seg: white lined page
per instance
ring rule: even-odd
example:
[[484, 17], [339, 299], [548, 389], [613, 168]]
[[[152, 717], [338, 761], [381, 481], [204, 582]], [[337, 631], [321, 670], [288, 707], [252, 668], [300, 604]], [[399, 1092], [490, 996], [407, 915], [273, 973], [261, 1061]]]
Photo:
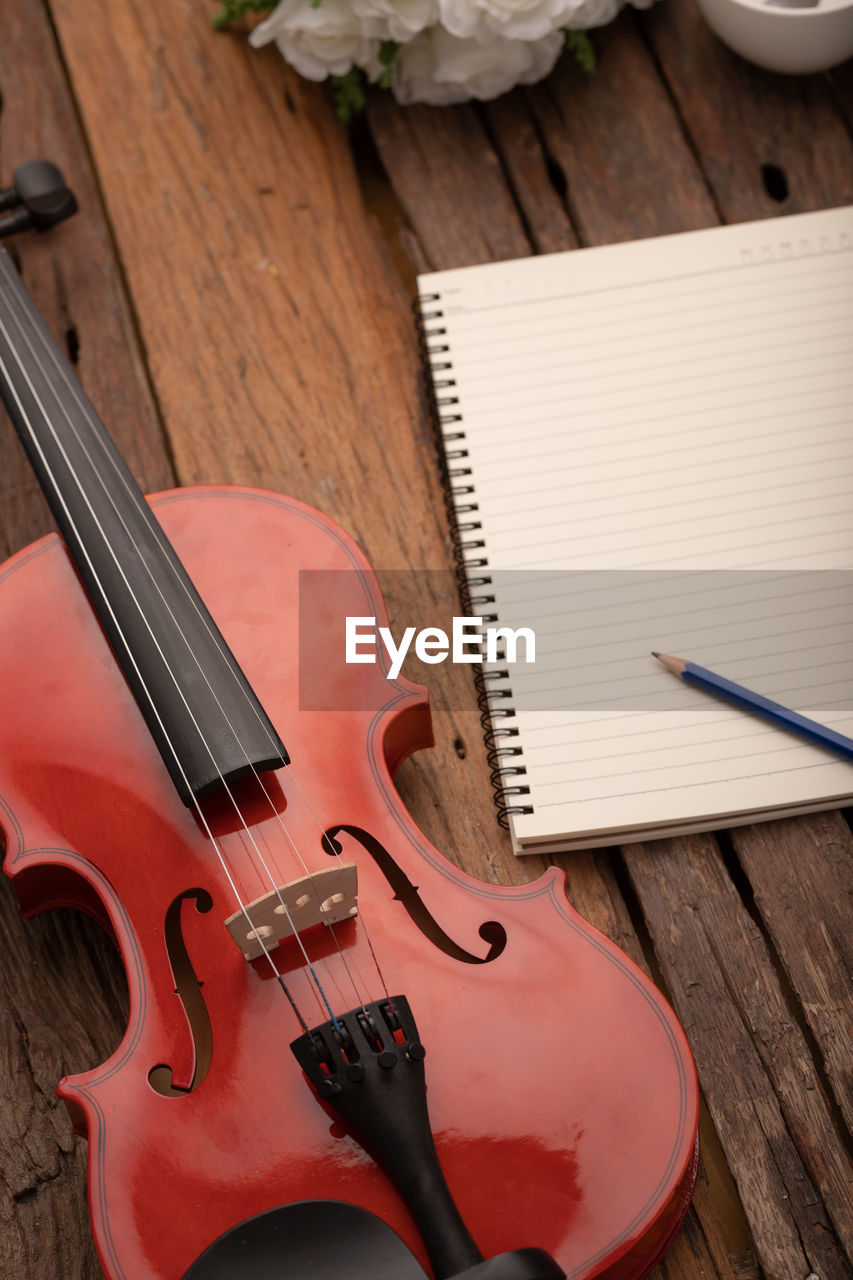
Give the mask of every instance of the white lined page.
[[493, 576], [501, 624], [535, 626], [539, 652], [536, 667], [511, 669], [512, 702], [533, 813], [511, 818], [516, 851], [595, 846], [637, 833], [643, 836], [828, 805], [853, 794], [853, 765], [686, 687], [648, 657], [650, 648], [685, 656], [853, 736], [853, 595], [844, 574], [853, 567], [853, 210], [843, 209], [421, 276], [429, 330], [453, 368], [434, 375], [456, 384], [437, 393], [459, 401], [444, 407], [452, 449], [468, 452], [450, 466], [472, 472], [457, 478], [459, 521], [482, 523], [467, 559], [474, 577], [484, 557]]

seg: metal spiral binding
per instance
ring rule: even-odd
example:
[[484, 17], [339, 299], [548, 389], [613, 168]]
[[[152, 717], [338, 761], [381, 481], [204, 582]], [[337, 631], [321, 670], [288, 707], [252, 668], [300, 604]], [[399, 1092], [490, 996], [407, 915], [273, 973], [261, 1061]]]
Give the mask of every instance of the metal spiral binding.
[[[462, 483], [472, 474], [470, 466], [452, 466], [469, 456], [458, 395], [451, 393], [457, 382], [452, 376], [435, 378], [426, 373], [452, 375], [453, 362], [439, 358], [449, 353], [449, 343], [439, 341], [447, 332], [437, 321], [444, 319], [441, 309], [425, 310], [441, 302], [440, 294], [422, 294], [413, 305], [422, 361], [425, 390], [439, 447], [438, 454], [445, 482], [443, 486], [460, 599], [466, 614], [483, 616], [485, 623], [498, 622], [497, 613], [479, 614], [481, 607], [496, 603], [494, 594], [471, 594], [493, 584], [488, 573], [470, 578], [469, 570], [489, 570], [484, 538], [473, 537], [483, 526], [476, 516], [479, 510], [473, 483]], [[526, 775], [521, 746], [507, 744], [507, 740], [518, 737], [518, 728], [499, 724], [516, 716], [513, 706], [498, 705], [512, 700], [511, 688], [491, 688], [490, 684], [509, 680], [509, 671], [505, 668], [485, 672], [481, 666], [474, 668], [474, 680], [499, 825], [507, 829], [510, 814], [532, 814], [533, 805], [512, 803], [514, 797], [531, 794], [526, 783], [506, 785], [509, 779]], [[466, 559], [468, 552], [482, 550], [483, 557]], [[513, 764], [503, 763], [512, 758]]]

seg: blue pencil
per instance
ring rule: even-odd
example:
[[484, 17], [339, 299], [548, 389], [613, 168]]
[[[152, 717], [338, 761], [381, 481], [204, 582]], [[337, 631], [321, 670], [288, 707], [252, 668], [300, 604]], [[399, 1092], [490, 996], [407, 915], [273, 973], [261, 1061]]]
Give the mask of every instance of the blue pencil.
[[849, 759], [853, 759], [853, 743], [852, 739], [692, 662], [653, 651], [653, 655], [670, 671], [688, 684], [711, 694], [743, 709], [758, 715], [780, 727], [836, 752]]

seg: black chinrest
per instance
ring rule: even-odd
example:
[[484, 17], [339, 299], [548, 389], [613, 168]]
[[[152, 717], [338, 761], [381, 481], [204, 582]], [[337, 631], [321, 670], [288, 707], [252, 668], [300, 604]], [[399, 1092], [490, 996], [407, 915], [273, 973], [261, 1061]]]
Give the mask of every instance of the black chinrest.
[[397, 1234], [376, 1216], [363, 1209], [343, 1202], [320, 1200], [293, 1203], [267, 1211], [236, 1226], [217, 1239], [186, 1272], [183, 1280], [304, 1280], [343, 1280], [347, 1277], [375, 1280], [428, 1280], [427, 1274]]
[[[430, 1280], [426, 1273], [398, 1235], [379, 1218], [365, 1210], [343, 1202], [318, 1200], [283, 1205], [245, 1221], [219, 1237], [186, 1272], [182, 1280]], [[480, 1262], [450, 1280], [565, 1280], [565, 1272], [543, 1251], [539, 1249], [519, 1249]]]

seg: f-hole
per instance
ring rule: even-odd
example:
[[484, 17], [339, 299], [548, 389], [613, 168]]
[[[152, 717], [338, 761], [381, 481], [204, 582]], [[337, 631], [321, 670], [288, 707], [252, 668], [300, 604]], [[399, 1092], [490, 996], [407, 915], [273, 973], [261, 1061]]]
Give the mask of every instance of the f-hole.
[[439, 925], [420, 898], [417, 886], [413, 885], [391, 855], [378, 840], [369, 833], [357, 826], [341, 825], [329, 829], [324, 833], [323, 844], [328, 854], [335, 856], [343, 850], [336, 838], [342, 831], [356, 839], [373, 858], [394, 892], [395, 899], [400, 901], [415, 924], [426, 938], [452, 958], [468, 964], [484, 964], [496, 959], [505, 949], [507, 937], [504, 927], [498, 921], [487, 921], [480, 925], [478, 934], [490, 946], [486, 956], [479, 956], [465, 949], [451, 939]]
[[202, 1083], [208, 1071], [212, 1056], [212, 1033], [210, 1019], [201, 991], [201, 984], [196, 976], [183, 939], [181, 924], [182, 903], [186, 900], [194, 900], [197, 912], [205, 913], [211, 910], [212, 900], [207, 891], [198, 888], [184, 891], [173, 901], [167, 911], [164, 925], [165, 941], [175, 985], [174, 993], [181, 999], [192, 1038], [192, 1054], [193, 1064], [190, 1081], [186, 1085], [176, 1082], [174, 1069], [166, 1064], [159, 1064], [151, 1069], [148, 1076], [149, 1083], [154, 1090], [165, 1097], [180, 1097], [190, 1093]]

